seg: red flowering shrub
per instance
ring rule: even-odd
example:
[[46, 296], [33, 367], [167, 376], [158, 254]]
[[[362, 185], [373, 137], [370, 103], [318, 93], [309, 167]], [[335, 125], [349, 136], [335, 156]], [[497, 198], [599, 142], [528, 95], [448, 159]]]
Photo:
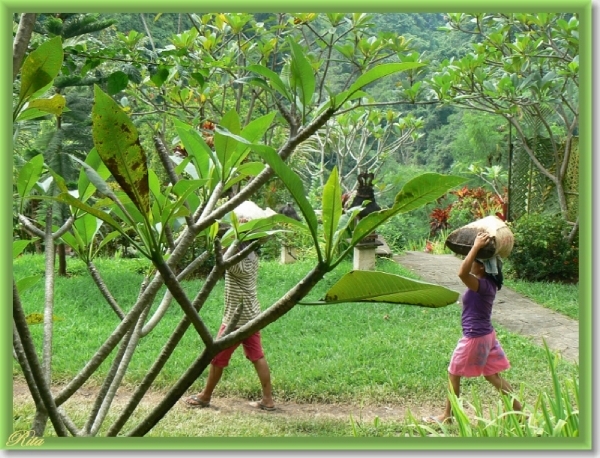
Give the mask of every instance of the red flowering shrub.
[[430, 214], [430, 237], [434, 237], [439, 231], [447, 229], [450, 227], [449, 220], [452, 208], [452, 203], [445, 208], [437, 208], [433, 210]]
[[436, 235], [441, 229], [455, 229], [487, 216], [495, 215], [505, 221], [507, 208], [506, 203], [506, 199], [503, 199], [495, 193], [489, 191], [482, 187], [472, 188], [466, 186], [458, 190], [450, 192], [450, 195], [455, 197], [454, 202], [444, 208], [436, 208], [431, 212], [430, 217], [431, 236]]

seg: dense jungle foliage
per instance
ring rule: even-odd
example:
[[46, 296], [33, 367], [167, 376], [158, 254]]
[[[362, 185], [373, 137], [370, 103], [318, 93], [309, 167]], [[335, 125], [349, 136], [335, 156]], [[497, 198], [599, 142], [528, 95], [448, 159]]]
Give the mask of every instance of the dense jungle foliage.
[[[515, 41], [503, 59], [518, 59], [509, 53], [531, 53], [531, 38], [518, 39], [521, 17], [503, 29], [485, 30], [490, 24], [479, 23], [480, 34], [464, 19], [441, 13], [391, 13], [354, 16], [353, 20], [325, 21], [323, 15], [309, 14], [290, 15], [267, 13], [227, 15], [155, 13], [135, 14], [117, 13], [96, 15], [44, 14], [38, 16], [33, 46], [47, 35], [66, 38], [68, 65], [54, 84], [64, 97], [69, 110], [62, 114], [59, 130], [53, 117], [21, 121], [17, 126], [16, 166], [42, 151], [66, 178], [77, 170], [65, 153], [83, 158], [93, 146], [89, 127], [93, 84], [98, 84], [121, 103], [137, 126], [151, 164], [159, 162], [152, 139], [155, 132], [173, 131], [163, 114], [216, 124], [230, 107], [262, 113], [254, 98], [235, 79], [236, 49], [241, 45], [247, 60], [258, 51], [264, 61], [280, 59], [272, 31], [301, 26], [315, 66], [325, 46], [319, 39], [336, 30], [341, 39], [331, 47], [341, 58], [328, 60], [327, 83], [333, 90], [342, 90], [346, 75], [360, 68], [360, 60], [384, 62], [396, 53], [402, 62], [420, 62], [426, 65], [405, 75], [395, 75], [369, 85], [370, 105], [336, 117], [336, 125], [318, 133], [296, 151], [290, 163], [303, 180], [312, 203], [317, 206], [327, 174], [337, 165], [344, 192], [356, 190], [358, 172], [367, 169], [375, 174], [375, 196], [380, 207], [389, 207], [400, 186], [425, 171], [459, 174], [469, 178], [468, 186], [480, 201], [480, 209], [467, 209], [461, 196], [450, 194], [445, 201], [390, 220], [380, 231], [394, 250], [424, 248], [429, 239], [435, 239], [477, 217], [498, 214], [510, 220], [533, 213], [545, 213], [550, 219], [561, 212], [569, 224], [563, 230], [567, 245], [572, 245], [577, 231], [576, 200], [572, 201], [576, 181], [568, 198], [564, 198], [565, 158], [570, 154], [551, 153], [550, 143], [558, 150], [568, 148], [577, 133], [577, 87], [569, 83], [560, 109], [574, 111], [574, 116], [551, 110], [549, 80], [556, 70], [543, 62], [518, 70], [525, 76], [535, 68], [548, 71], [541, 81], [540, 102], [531, 113], [518, 107], [522, 131], [514, 128], [506, 116], [519, 102], [519, 94], [507, 96], [499, 89], [498, 97], [506, 99], [508, 108], [477, 106], [469, 100], [477, 95], [444, 94], [445, 89], [435, 89], [437, 78], [448, 78], [449, 68], [469, 68], [474, 49], [499, 35]], [[545, 33], [557, 35], [554, 42], [571, 60], [565, 68], [576, 72], [577, 44], [562, 38], [576, 26], [575, 16], [566, 13], [559, 18], [541, 18], [548, 23]], [[525, 189], [514, 179], [509, 187], [509, 169], [531, 163], [524, 146], [537, 142], [533, 155], [540, 158], [540, 171], [526, 172], [540, 183], [535, 189]], [[274, 180], [256, 197], [259, 204], [277, 209], [291, 200], [287, 191]], [[198, 61], [195, 40], [215, 59], [224, 59], [226, 70], [218, 80], [209, 75], [214, 64]], [[127, 252], [127, 240], [119, 239], [106, 248]], [[534, 79], [529, 75], [516, 90], [525, 91]], [[180, 78], [168, 60], [174, 57], [182, 73]], [[428, 83], [438, 96], [426, 95], [423, 88]], [[43, 211], [32, 201], [31, 214]], [[276, 144], [278, 132], [270, 131], [271, 141]], [[553, 163], [543, 158], [552, 154], [558, 159]], [[515, 153], [524, 159], [515, 162]], [[483, 93], [482, 100], [493, 95]], [[177, 143], [168, 146], [176, 151]]]

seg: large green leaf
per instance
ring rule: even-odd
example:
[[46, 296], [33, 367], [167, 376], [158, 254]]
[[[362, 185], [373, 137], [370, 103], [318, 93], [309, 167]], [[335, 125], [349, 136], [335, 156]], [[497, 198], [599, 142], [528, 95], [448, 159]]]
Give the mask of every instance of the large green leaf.
[[101, 241], [98, 245], [93, 257], [95, 257], [101, 252], [102, 248], [113, 240], [120, 236], [120, 235], [118, 231], [113, 231], [106, 235]]
[[307, 223], [314, 240], [317, 241], [317, 218], [313, 208], [308, 200], [307, 195], [301, 180], [297, 174], [282, 160], [274, 149], [270, 147], [253, 145], [253, 149], [267, 162], [284, 184], [296, 202]]
[[[272, 123], [277, 112], [273, 111], [265, 115], [260, 117], [252, 121], [241, 130], [240, 136], [245, 139], [251, 144], [257, 143], [267, 131]], [[227, 165], [227, 170], [235, 167], [243, 161], [247, 156], [247, 155], [250, 150], [250, 145], [245, 143], [240, 143], [235, 154], [231, 156], [230, 160]]]
[[[149, 188], [150, 192], [154, 199], [154, 203], [158, 205], [159, 209], [162, 211], [167, 202], [167, 197], [162, 193], [160, 180], [158, 176], [154, 170], [149, 170]], [[155, 222], [161, 219], [159, 218], [155, 218]], [[165, 193], [168, 194], [168, 192]]]
[[351, 242], [351, 246], [353, 246], [390, 218], [398, 214], [410, 211], [420, 207], [441, 197], [451, 189], [465, 182], [467, 179], [460, 177], [443, 175], [435, 173], [426, 173], [416, 177], [408, 182], [396, 196], [394, 204], [391, 208], [374, 212], [361, 219], [354, 230]]
[[277, 73], [264, 66], [260, 65], [251, 65], [246, 68], [250, 71], [256, 73], [265, 77], [270, 81], [274, 89], [275, 89], [288, 100], [291, 101], [291, 97], [285, 85]]
[[80, 218], [79, 218], [74, 222], [73, 227], [77, 232], [81, 238], [83, 243], [83, 247], [88, 247], [92, 244], [97, 233], [100, 227], [101, 227], [102, 221], [92, 214], [86, 213]]
[[230, 165], [232, 162], [232, 157], [239, 144], [238, 140], [234, 137], [239, 135], [241, 130], [241, 126], [238, 113], [232, 109], [223, 116], [220, 123], [220, 127], [223, 127], [233, 134], [234, 136], [226, 135], [221, 134], [219, 129], [215, 129], [214, 138], [214, 145], [217, 157], [223, 168], [222, 177], [222, 181], [226, 181], [229, 177]]
[[355, 270], [346, 274], [328, 290], [320, 304], [329, 304], [353, 302], [381, 302], [437, 308], [446, 306], [455, 303], [458, 299], [459, 293], [438, 285], [428, 283], [410, 279], [397, 275], [383, 272]]
[[250, 77], [246, 77], [238, 78], [234, 83], [248, 84], [261, 87], [261, 88], [266, 89], [270, 91], [271, 89], [266, 80], [263, 79], [258, 77], [254, 77], [248, 76]]
[[147, 160], [146, 155], [140, 143], [137, 130], [131, 121], [115, 101], [97, 86], [94, 87], [95, 100], [92, 112], [92, 133], [96, 149], [105, 164], [121, 187], [144, 215], [149, 215], [150, 209]]
[[406, 62], [404, 63], [392, 63], [379, 65], [371, 69], [364, 73], [351, 85], [349, 89], [331, 97], [330, 100], [320, 106], [316, 113], [318, 115], [326, 109], [333, 105], [336, 109], [342, 106], [344, 103], [357, 98], [367, 97], [368, 94], [360, 90], [363, 87], [391, 74], [416, 68], [423, 66], [425, 64], [414, 62]]
[[29, 108], [28, 108], [19, 112], [15, 121], [18, 122], [26, 121], [39, 118], [44, 117], [49, 115], [49, 113], [38, 108]]
[[[54, 169], [49, 168], [48, 170], [51, 176], [52, 180], [60, 192], [69, 192], [74, 195], [74, 192], [69, 190], [66, 182], [64, 178], [53, 170]], [[38, 187], [45, 193], [47, 194], [50, 188], [48, 184], [49, 179], [47, 179], [44, 184], [38, 182]]]
[[19, 173], [17, 184], [17, 189], [19, 196], [23, 198], [27, 197], [33, 188], [34, 188], [42, 173], [44, 164], [44, 160], [43, 155], [40, 154], [35, 156], [26, 163], [24, 164]]
[[445, 194], [451, 189], [464, 183], [467, 179], [459, 176], [445, 175], [434, 173], [424, 173], [414, 178], [404, 185], [400, 193], [396, 195], [393, 207], [403, 212], [411, 211], [437, 199]]
[[292, 57], [290, 70], [294, 80], [302, 92], [302, 97], [301, 102], [304, 107], [308, 107], [311, 105], [312, 99], [315, 89], [315, 78], [312, 67], [304, 54], [301, 46], [296, 43], [291, 36], [289, 39]]
[[369, 97], [369, 94], [363, 91], [356, 91], [351, 94], [347, 91], [334, 95], [330, 94], [330, 98], [319, 106], [314, 115], [317, 116], [333, 105], [333, 107], [340, 107], [343, 103], [359, 98]]
[[[337, 228], [333, 236], [332, 244], [334, 248], [339, 246], [342, 240], [343, 239], [347, 239], [349, 234], [348, 230], [350, 226], [362, 209], [361, 207], [353, 207], [341, 215]], [[341, 254], [340, 257], [335, 261], [330, 263], [330, 266], [333, 267], [343, 261], [345, 258], [349, 250]]]
[[232, 132], [222, 125], [217, 125], [215, 128], [215, 132], [222, 136], [230, 138], [234, 140], [239, 143], [240, 142], [246, 145], [252, 145], [252, 143], [240, 135]]
[[335, 165], [323, 190], [322, 203], [322, 217], [325, 242], [325, 249], [326, 259], [328, 262], [331, 260], [335, 245], [334, 244], [335, 235], [342, 212], [342, 203], [340, 182], [337, 168]]
[[13, 240], [13, 259], [15, 259], [24, 251], [27, 246], [35, 240], [37, 240], [37, 237], [36, 239], [30, 240]]
[[98, 218], [93, 214], [84, 212], [82, 216], [78, 217], [75, 221], [70, 231], [62, 235], [62, 240], [68, 245], [86, 262], [90, 259], [90, 254], [93, 250], [94, 246], [94, 240], [97, 233], [102, 225], [102, 220]]
[[[147, 221], [144, 215], [139, 210], [127, 194], [123, 192], [115, 192], [116, 198], [112, 200], [117, 200], [122, 204], [118, 206], [115, 202], [110, 202], [110, 211], [113, 213], [125, 222], [129, 222], [136, 230], [139, 234], [140, 229]], [[96, 206], [104, 205], [104, 202], [98, 202]]]
[[182, 179], [177, 182], [173, 187], [172, 191], [176, 196], [180, 197], [184, 196], [186, 197], [192, 192], [196, 190], [205, 184], [207, 180], [188, 180]]
[[16, 282], [16, 287], [19, 294], [21, 294], [28, 289], [32, 287], [42, 279], [42, 278], [41, 274], [37, 276], [31, 276], [20, 279]]
[[235, 184], [250, 176], [256, 176], [260, 173], [265, 169], [265, 165], [261, 162], [246, 162], [233, 170], [232, 177], [227, 182], [224, 187], [224, 191], [228, 189]]
[[[237, 231], [241, 234], [243, 234], [242, 238], [245, 240], [250, 240], [263, 237], [278, 232], [285, 232], [285, 230], [275, 230], [276, 225], [283, 224], [293, 226], [302, 231], [306, 231], [307, 227], [304, 223], [280, 214], [275, 214], [268, 217], [251, 220], [238, 226]], [[233, 241], [235, 237], [235, 231], [233, 227], [223, 235], [221, 242], [224, 247], [230, 245]]]
[[23, 102], [50, 84], [58, 74], [62, 65], [64, 53], [63, 53], [61, 37], [55, 37], [42, 44], [35, 50], [28, 55], [23, 64], [21, 74], [21, 86], [19, 95], [19, 99]]
[[191, 181], [185, 180], [180, 180], [173, 188], [173, 193], [179, 197], [174, 201], [165, 198], [165, 205], [160, 219], [158, 219], [164, 227], [171, 223], [175, 218], [189, 214], [189, 210], [184, 207], [186, 201], [188, 200], [189, 196], [206, 183], [206, 180], [195, 180]]
[[245, 150], [252, 147], [256, 148], [260, 148], [264, 145], [254, 144], [251, 141], [240, 135], [237, 135], [231, 132], [226, 128], [222, 126], [215, 126], [215, 132], [224, 137], [230, 138], [238, 143], [238, 148], [236, 152], [228, 158], [228, 164], [223, 168], [227, 171], [224, 173], [226, 184], [226, 188], [230, 186], [241, 179], [239, 176], [232, 176], [235, 171], [241, 172], [245, 164], [243, 164], [238, 168], [233, 167], [233, 164], [239, 163], [243, 157], [247, 156], [247, 152]]
[[168, 80], [169, 76], [169, 68], [165, 66], [160, 66], [156, 72], [150, 77], [150, 80], [158, 87], [160, 87]]
[[407, 62], [403, 63], [391, 63], [378, 65], [364, 73], [353, 83], [347, 91], [349, 95], [350, 95], [367, 85], [375, 81], [391, 74], [403, 71], [410, 70], [423, 66], [423, 63], [411, 62]]
[[220, 176], [222, 167], [214, 153], [206, 143], [199, 133], [190, 126], [176, 119], [174, 123], [178, 135], [184, 146], [187, 152], [193, 159], [198, 175], [199, 179], [209, 179], [210, 168], [211, 161]]
[[150, 254], [137, 245], [129, 236], [127, 232], [130, 228], [123, 225], [117, 221], [109, 214], [99, 209], [82, 202], [71, 195], [67, 192], [63, 192], [56, 197], [58, 201], [72, 206], [86, 213], [90, 213], [108, 224], [122, 235], [126, 237], [133, 245], [139, 248], [140, 252], [144, 254], [146, 257], [151, 258]]
[[257, 142], [267, 131], [271, 125], [277, 113], [276, 111], [271, 111], [271, 112], [263, 116], [257, 118], [253, 120], [244, 127], [240, 135], [244, 138], [253, 143]]
[[53, 97], [33, 100], [28, 103], [27, 108], [20, 112], [16, 120], [17, 121], [22, 121], [36, 118], [50, 114], [57, 116], [61, 116], [66, 104], [66, 99], [60, 94], [55, 94]]
[[302, 222], [282, 214], [277, 213], [267, 217], [252, 220], [240, 226], [241, 230], [262, 231], [266, 231], [277, 224], [284, 224], [295, 227], [300, 230], [305, 231], [307, 230], [306, 225]]
[[188, 156], [184, 158], [178, 155], [170, 155], [170, 158], [176, 165], [174, 169], [175, 173], [179, 175], [184, 172], [188, 174], [193, 179], [198, 179], [199, 175], [194, 163], [192, 161], [192, 157]]
[[117, 94], [117, 93], [126, 89], [129, 81], [129, 77], [122, 71], [116, 71], [109, 76], [107, 80], [107, 89], [109, 94], [112, 95]]
[[69, 232], [64, 233], [61, 237], [62, 241], [70, 247], [80, 256], [85, 254], [84, 248], [83, 246], [83, 242], [80, 236], [75, 236], [76, 229], [72, 229], [73, 233]]

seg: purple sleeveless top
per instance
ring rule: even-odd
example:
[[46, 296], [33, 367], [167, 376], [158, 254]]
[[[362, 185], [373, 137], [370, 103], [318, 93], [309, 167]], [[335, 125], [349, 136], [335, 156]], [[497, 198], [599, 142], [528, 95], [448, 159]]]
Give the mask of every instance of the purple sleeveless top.
[[479, 287], [477, 292], [469, 289], [463, 294], [462, 299], [463, 306], [462, 315], [462, 323], [463, 335], [466, 337], [480, 337], [491, 333], [494, 329], [491, 322], [491, 318], [493, 302], [498, 288], [488, 276], [479, 279]]

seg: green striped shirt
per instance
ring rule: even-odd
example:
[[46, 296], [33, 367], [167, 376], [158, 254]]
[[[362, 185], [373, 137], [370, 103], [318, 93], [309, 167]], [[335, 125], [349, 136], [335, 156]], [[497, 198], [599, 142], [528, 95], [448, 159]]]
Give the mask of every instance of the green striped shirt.
[[260, 312], [260, 305], [257, 298], [258, 256], [256, 253], [252, 252], [247, 257], [231, 267], [226, 271], [225, 280], [225, 307], [223, 320], [223, 324], [229, 324], [232, 320], [239, 304], [243, 303], [243, 309], [239, 320], [236, 325], [236, 327], [242, 326], [257, 316]]

